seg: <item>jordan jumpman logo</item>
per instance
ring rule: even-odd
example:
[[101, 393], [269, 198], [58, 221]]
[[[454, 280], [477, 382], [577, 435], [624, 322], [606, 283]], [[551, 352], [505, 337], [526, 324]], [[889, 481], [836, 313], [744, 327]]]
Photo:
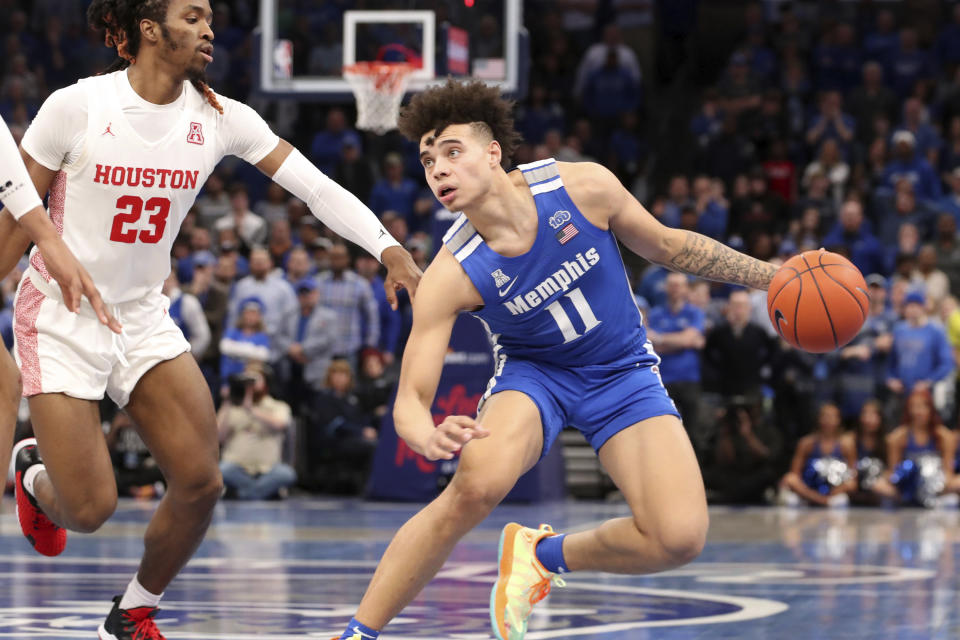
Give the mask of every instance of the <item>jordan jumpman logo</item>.
[[111, 131], [112, 122], [109, 122], [105, 130], [101, 135], [102, 136], [108, 134], [109, 134], [115, 138], [115, 134]]

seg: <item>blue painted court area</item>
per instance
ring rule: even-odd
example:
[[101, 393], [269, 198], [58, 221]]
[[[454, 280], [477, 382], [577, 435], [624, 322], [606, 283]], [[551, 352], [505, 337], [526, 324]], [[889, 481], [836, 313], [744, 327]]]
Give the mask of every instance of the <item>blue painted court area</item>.
[[[697, 562], [675, 571], [644, 578], [575, 573], [536, 610], [528, 638], [633, 639], [755, 638], [786, 639], [896, 638], [900, 639], [955, 638], [960, 636], [957, 539], [958, 511], [769, 509], [711, 509], [711, 532], [706, 550]], [[288, 502], [220, 504], [211, 532], [194, 560], [166, 592], [159, 617], [160, 628], [170, 639], [261, 639], [328, 638], [339, 633], [352, 615], [379, 557], [394, 532], [417, 506], [299, 498]], [[109, 524], [94, 536], [71, 535], [65, 555], [51, 560], [34, 554], [20, 535], [9, 498], [0, 520], [0, 638], [92, 638], [109, 607], [111, 597], [122, 590], [137, 566], [143, 529], [155, 504], [125, 501]], [[504, 506], [464, 540], [436, 580], [387, 630], [382, 638], [453, 639], [490, 638], [486, 603], [495, 572], [496, 547], [500, 526], [513, 519], [532, 525], [547, 521], [559, 530], [576, 531], [627, 511], [621, 504], [565, 503], [549, 506]]]

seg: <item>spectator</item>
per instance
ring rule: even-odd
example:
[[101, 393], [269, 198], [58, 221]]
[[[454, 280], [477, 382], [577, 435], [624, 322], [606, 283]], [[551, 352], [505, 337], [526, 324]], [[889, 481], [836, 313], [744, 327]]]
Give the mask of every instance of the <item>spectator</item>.
[[761, 104], [761, 93], [759, 84], [751, 72], [746, 55], [739, 51], [732, 55], [726, 72], [719, 86], [719, 94], [722, 100], [724, 111], [734, 116], [739, 117], [759, 109]]
[[525, 141], [531, 144], [540, 144], [544, 139], [547, 132], [552, 129], [562, 129], [564, 125], [564, 118], [565, 114], [562, 106], [558, 103], [549, 99], [547, 89], [543, 84], [534, 82], [530, 88], [530, 93], [528, 104], [518, 105], [516, 122], [518, 131], [522, 134]]
[[752, 402], [761, 396], [762, 388], [770, 374], [770, 363], [775, 346], [764, 329], [750, 322], [752, 307], [749, 293], [745, 290], [735, 290], [730, 294], [726, 316], [726, 322], [716, 327], [707, 335], [703, 358], [704, 368], [710, 372], [710, 387], [726, 397], [741, 396]]
[[588, 73], [585, 79], [580, 96], [584, 111], [597, 122], [614, 122], [624, 113], [638, 109], [641, 97], [639, 81], [626, 69], [619, 65], [616, 49], [608, 49], [603, 66]]
[[366, 481], [369, 465], [378, 435], [372, 424], [372, 418], [364, 413], [354, 390], [353, 370], [347, 360], [335, 359], [329, 366], [322, 390], [314, 395], [311, 412], [306, 430], [306, 444], [308, 467], [311, 471], [307, 480], [308, 486], [327, 491], [344, 491], [355, 493], [360, 490]]
[[352, 131], [342, 137], [340, 156], [336, 166], [335, 177], [336, 182], [365, 202], [369, 200], [375, 181], [374, 174], [369, 162], [361, 154], [360, 137]]
[[[896, 131], [909, 131], [913, 136], [915, 143], [915, 152], [927, 160], [932, 166], [937, 164], [936, 158], [942, 143], [939, 134], [929, 122], [925, 107], [919, 98], [911, 97], [904, 101], [903, 108], [903, 120]], [[931, 156], [935, 159], [930, 160]]]
[[654, 307], [647, 318], [647, 335], [661, 359], [660, 368], [661, 377], [682, 418], [684, 425], [695, 444], [701, 434], [699, 419], [699, 408], [701, 393], [700, 351], [704, 348], [704, 313], [688, 301], [689, 291], [687, 275], [678, 273], [669, 273], [666, 278], [666, 292], [667, 300], [665, 305]]
[[283, 377], [289, 392], [286, 397], [297, 413], [310, 396], [310, 391], [321, 388], [328, 367], [337, 347], [335, 330], [338, 318], [334, 312], [320, 304], [316, 281], [308, 276], [295, 285], [299, 307], [298, 312], [284, 318], [284, 324], [278, 338], [277, 351], [286, 358]]
[[813, 55], [813, 62], [817, 89], [846, 92], [855, 85], [861, 62], [860, 52], [855, 40], [855, 32], [851, 25], [841, 22], [825, 33], [822, 43], [815, 48]]
[[285, 271], [290, 252], [294, 246], [290, 225], [285, 217], [276, 221], [270, 225], [270, 230], [268, 244], [267, 246], [273, 262], [278, 268]]
[[916, 228], [920, 241], [927, 241], [932, 236], [932, 213], [923, 203], [919, 202], [915, 194], [913, 186], [907, 179], [902, 179], [897, 183], [897, 187], [892, 199], [892, 208], [890, 198], [877, 198], [877, 205], [877, 233], [880, 240], [889, 245], [897, 242], [901, 227], [908, 224]]
[[937, 258], [936, 264], [937, 268], [945, 273], [948, 279], [951, 294], [960, 298], [960, 243], [957, 239], [957, 218], [947, 213], [942, 213], [937, 220], [935, 243]]
[[[816, 430], [800, 440], [795, 450], [789, 471], [785, 474], [780, 483], [782, 503], [793, 506], [803, 502], [818, 506], [841, 507], [849, 505], [849, 494], [856, 489], [856, 451], [850, 443], [842, 438], [842, 424], [840, 412], [836, 405], [827, 403], [820, 407]], [[838, 468], [842, 463], [846, 463], [846, 473], [839, 475], [827, 472], [828, 465]]]
[[[951, 183], [950, 173], [951, 174], [960, 168], [960, 115], [953, 115], [948, 121], [946, 141], [941, 152], [940, 168], [941, 172], [949, 174], [944, 181]], [[958, 82], [957, 93], [957, 101], [960, 103], [960, 84]], [[957, 74], [960, 78], [960, 67], [958, 67]], [[960, 111], [960, 104], [958, 104], [957, 110]], [[953, 193], [957, 193], [956, 188]]]
[[[955, 490], [956, 482], [953, 470], [955, 446], [951, 432], [944, 425], [934, 406], [932, 397], [928, 389], [917, 388], [908, 395], [903, 422], [890, 433], [886, 442], [888, 473], [877, 481], [875, 491], [885, 497], [930, 507], [947, 502], [938, 498], [947, 490]], [[928, 481], [928, 475], [920, 472], [920, 464], [928, 464], [939, 461], [943, 476], [943, 488]]]
[[377, 303], [380, 326], [380, 336], [377, 348], [379, 355], [388, 366], [393, 363], [398, 352], [403, 324], [401, 313], [410, 313], [409, 296], [398, 291], [398, 300], [401, 305], [400, 311], [394, 311], [387, 300], [383, 280], [380, 274], [381, 265], [377, 260], [367, 254], [359, 254], [355, 261], [356, 273], [369, 283], [374, 297]]
[[623, 42], [619, 27], [615, 24], [608, 24], [604, 29], [601, 42], [591, 45], [584, 54], [577, 69], [575, 83], [573, 89], [575, 95], [582, 95], [590, 77], [596, 72], [605, 67], [609, 67], [612, 59], [613, 67], [622, 70], [626, 76], [635, 86], [639, 87], [641, 80], [641, 70], [635, 52]]
[[359, 140], [358, 134], [347, 126], [347, 120], [344, 111], [338, 107], [332, 107], [327, 114], [325, 128], [314, 136], [311, 146], [311, 158], [318, 168], [327, 175], [334, 175], [344, 142], [348, 136], [353, 136], [354, 140]]
[[414, 181], [404, 175], [404, 168], [402, 156], [397, 153], [388, 153], [384, 159], [384, 177], [375, 183], [371, 193], [369, 203], [370, 207], [379, 217], [387, 211], [394, 211], [403, 217], [407, 222], [409, 228], [415, 230], [419, 228], [419, 221], [414, 219], [414, 205], [419, 189]]
[[927, 51], [919, 49], [917, 31], [910, 27], [904, 27], [900, 32], [898, 49], [892, 52], [887, 64], [888, 72], [887, 76], [890, 80], [892, 88], [901, 98], [905, 98], [913, 93], [917, 83], [921, 81], [929, 81], [933, 79], [933, 72], [932, 61]]
[[841, 441], [843, 445], [856, 451], [857, 490], [851, 494], [851, 500], [855, 504], [877, 505], [880, 497], [874, 490], [877, 480], [885, 474], [887, 457], [886, 446], [886, 430], [880, 403], [874, 398], [864, 403], [858, 415], [854, 429], [843, 435]]
[[[223, 334], [229, 298], [229, 288], [233, 280], [226, 284], [219, 282], [214, 275], [214, 266], [218, 264], [218, 259], [209, 252], [199, 252], [192, 255], [194, 267], [192, 280], [184, 289], [195, 297], [201, 306], [210, 335], [209, 344], [203, 353], [194, 352], [204, 376], [212, 390], [219, 389], [219, 378], [218, 374], [220, 362], [219, 344]], [[224, 261], [231, 262], [228, 256]]]
[[699, 148], [704, 150], [708, 148], [713, 140], [720, 135], [724, 125], [725, 113], [721, 107], [719, 94], [715, 88], [708, 88], [704, 93], [699, 112], [690, 121], [690, 132], [694, 137]]
[[943, 301], [949, 294], [949, 281], [945, 273], [937, 268], [937, 252], [933, 244], [922, 245], [917, 255], [917, 265], [919, 276], [922, 281], [927, 302], [927, 309], [928, 313], [938, 309]]
[[960, 68], [960, 4], [954, 4], [951, 11], [952, 22], [940, 28], [934, 48], [934, 52], [937, 62], [942, 66], [955, 69]]
[[366, 349], [361, 354], [361, 367], [356, 389], [356, 394], [360, 404], [361, 411], [370, 417], [372, 426], [378, 430], [382, 419], [387, 414], [389, 401], [397, 382], [398, 373], [388, 374], [384, 359], [379, 351], [371, 349]]
[[896, 19], [892, 11], [888, 9], [881, 9], [876, 12], [874, 30], [864, 38], [863, 46], [867, 59], [886, 64], [895, 54], [900, 42], [900, 37], [896, 30]]
[[680, 214], [682, 209], [692, 203], [690, 196], [690, 187], [688, 179], [685, 175], [675, 175], [670, 178], [667, 197], [664, 203], [664, 207], [661, 222], [668, 226], [676, 228], [680, 227]]
[[809, 147], [814, 150], [818, 149], [826, 139], [835, 140], [845, 156], [849, 150], [849, 145], [853, 140], [856, 127], [854, 119], [842, 110], [843, 103], [841, 94], [837, 91], [826, 91], [821, 96], [819, 106], [819, 113], [814, 116], [806, 133], [805, 139]]
[[895, 415], [898, 404], [904, 396], [918, 390], [934, 393], [938, 410], [944, 410], [947, 400], [945, 396], [946, 386], [955, 368], [952, 350], [943, 327], [928, 320], [926, 313], [926, 299], [923, 293], [915, 290], [907, 294], [904, 301], [905, 322], [898, 324], [894, 330], [886, 384], [893, 395], [890, 414]]
[[287, 202], [290, 196], [278, 183], [271, 181], [267, 188], [266, 199], [261, 201], [257, 202], [252, 211], [263, 219], [270, 225], [279, 220], [287, 220]]
[[285, 279], [290, 285], [295, 287], [298, 282], [313, 274], [314, 268], [309, 252], [303, 246], [295, 246], [290, 250], [285, 271], [286, 272]]
[[201, 305], [197, 298], [189, 292], [182, 291], [177, 276], [176, 269], [172, 269], [162, 287], [162, 293], [168, 297], [169, 301], [168, 314], [180, 329], [184, 337], [190, 344], [190, 350], [196, 361], [202, 359], [211, 341], [211, 332]]
[[873, 60], [863, 65], [862, 84], [852, 91], [847, 102], [849, 112], [856, 123], [856, 138], [862, 145], [867, 145], [878, 133], [874, 126], [877, 117], [882, 116], [891, 121], [895, 119], [898, 104], [896, 96], [883, 82], [883, 68], [881, 64]]
[[199, 212], [199, 218], [198, 223], [205, 228], [213, 229], [217, 221], [227, 216], [231, 210], [231, 204], [230, 195], [226, 192], [223, 179], [219, 172], [212, 172], [204, 185], [203, 192], [197, 200], [195, 205]]
[[270, 360], [270, 338], [265, 329], [263, 318], [264, 304], [258, 297], [248, 297], [239, 303], [239, 315], [235, 328], [227, 329], [220, 343], [221, 360], [220, 373], [221, 380], [228, 380], [231, 376], [241, 373], [249, 363], [264, 364]]
[[249, 210], [249, 199], [247, 189], [242, 183], [236, 183], [230, 187], [230, 214], [219, 219], [214, 225], [215, 230], [230, 228], [235, 229], [238, 236], [245, 246], [249, 248], [264, 244], [267, 238], [268, 229], [265, 221]]
[[347, 246], [336, 242], [330, 252], [330, 270], [322, 273], [316, 278], [322, 304], [334, 311], [337, 317], [335, 332], [336, 337], [334, 351], [336, 355], [345, 357], [350, 363], [356, 362], [359, 350], [366, 347], [375, 348], [378, 344], [380, 332], [379, 313], [375, 299], [369, 283], [355, 272], [349, 269], [350, 257]]
[[269, 252], [261, 247], [250, 252], [250, 275], [241, 279], [236, 285], [231, 295], [232, 302], [228, 324], [233, 324], [239, 312], [238, 302], [255, 296], [262, 304], [266, 331], [271, 337], [276, 335], [285, 318], [294, 313], [297, 306], [296, 295], [288, 282], [273, 273], [273, 263]]
[[850, 178], [850, 167], [843, 159], [840, 152], [840, 147], [835, 139], [826, 139], [822, 143], [816, 160], [808, 165], [804, 173], [803, 180], [806, 187], [814, 174], [821, 174], [826, 176], [830, 184], [830, 192], [835, 207], [839, 208], [846, 194], [848, 182]]
[[766, 491], [775, 485], [778, 475], [774, 465], [778, 451], [777, 433], [763, 419], [758, 407], [732, 402], [721, 413], [717, 421], [718, 427], [711, 458], [704, 466], [704, 477], [708, 499], [711, 503], [756, 504], [761, 502]]
[[803, 211], [810, 208], [817, 209], [820, 220], [820, 227], [825, 230], [832, 229], [837, 221], [840, 207], [834, 200], [830, 181], [825, 173], [818, 171], [811, 171], [808, 178], [803, 185], [803, 194], [796, 202], [795, 210]]
[[150, 498], [162, 496], [165, 491], [165, 483], [163, 474], [140, 436], [131, 418], [124, 411], [117, 411], [110, 423], [110, 427], [105, 439], [114, 469], [118, 495], [141, 498]]
[[949, 186], [950, 191], [939, 200], [939, 209], [953, 216], [955, 221], [960, 220], [960, 165], [951, 171], [948, 175], [946, 181]]
[[782, 139], [775, 139], [770, 142], [769, 154], [763, 165], [763, 170], [766, 175], [770, 192], [778, 195], [786, 202], [791, 203], [795, 201], [797, 196], [797, 172], [795, 164], [789, 159], [786, 144]]
[[723, 195], [723, 183], [719, 180], [715, 180], [705, 175], [699, 175], [694, 179], [693, 188], [694, 201], [698, 218], [697, 231], [712, 238], [721, 240], [727, 236], [728, 214], [728, 204]]
[[229, 398], [220, 409], [217, 416], [219, 435], [222, 446], [220, 467], [228, 497], [235, 497], [241, 500], [264, 500], [283, 495], [282, 491], [295, 484], [297, 479], [295, 470], [283, 461], [283, 447], [292, 423], [291, 409], [287, 404], [270, 396], [263, 373], [254, 367], [230, 379]]

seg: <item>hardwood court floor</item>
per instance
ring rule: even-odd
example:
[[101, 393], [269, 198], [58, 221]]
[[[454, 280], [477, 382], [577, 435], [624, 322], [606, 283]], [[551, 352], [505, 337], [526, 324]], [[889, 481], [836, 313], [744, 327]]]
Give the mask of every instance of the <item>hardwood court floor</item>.
[[[852, 509], [840, 511], [762, 508], [737, 509], [713, 508], [708, 545], [699, 560], [681, 569], [643, 578], [576, 573], [536, 609], [528, 638], [629, 639], [735, 638], [739, 639], [960, 638], [960, 599], [958, 595], [958, 511]], [[379, 557], [394, 532], [418, 506], [325, 499], [293, 499], [286, 502], [219, 504], [209, 535], [193, 561], [166, 592], [159, 617], [160, 628], [169, 639], [280, 640], [329, 637], [338, 634], [352, 615]], [[0, 512], [0, 638], [94, 638], [113, 596], [122, 590], [137, 567], [142, 534], [155, 503], [122, 501], [115, 517], [96, 535], [71, 535], [65, 555], [51, 560], [34, 554], [20, 534], [8, 495]], [[500, 526], [513, 519], [533, 526], [547, 521], [560, 531], [575, 531], [627, 512], [621, 504], [571, 502], [542, 506], [503, 506], [461, 543], [434, 583], [381, 636], [425, 640], [490, 638], [487, 610]]]

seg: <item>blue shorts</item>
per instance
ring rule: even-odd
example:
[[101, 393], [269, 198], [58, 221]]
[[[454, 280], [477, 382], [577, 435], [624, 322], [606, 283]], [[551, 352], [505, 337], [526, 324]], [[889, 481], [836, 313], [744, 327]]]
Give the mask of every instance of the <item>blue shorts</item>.
[[568, 425], [578, 429], [597, 452], [613, 435], [640, 421], [662, 415], [680, 416], [662, 383], [657, 365], [631, 361], [600, 366], [564, 367], [516, 358], [507, 358], [490, 381], [481, 404], [492, 395], [505, 390], [519, 391], [530, 397], [539, 409], [544, 439], [541, 457], [545, 456], [561, 431]]

